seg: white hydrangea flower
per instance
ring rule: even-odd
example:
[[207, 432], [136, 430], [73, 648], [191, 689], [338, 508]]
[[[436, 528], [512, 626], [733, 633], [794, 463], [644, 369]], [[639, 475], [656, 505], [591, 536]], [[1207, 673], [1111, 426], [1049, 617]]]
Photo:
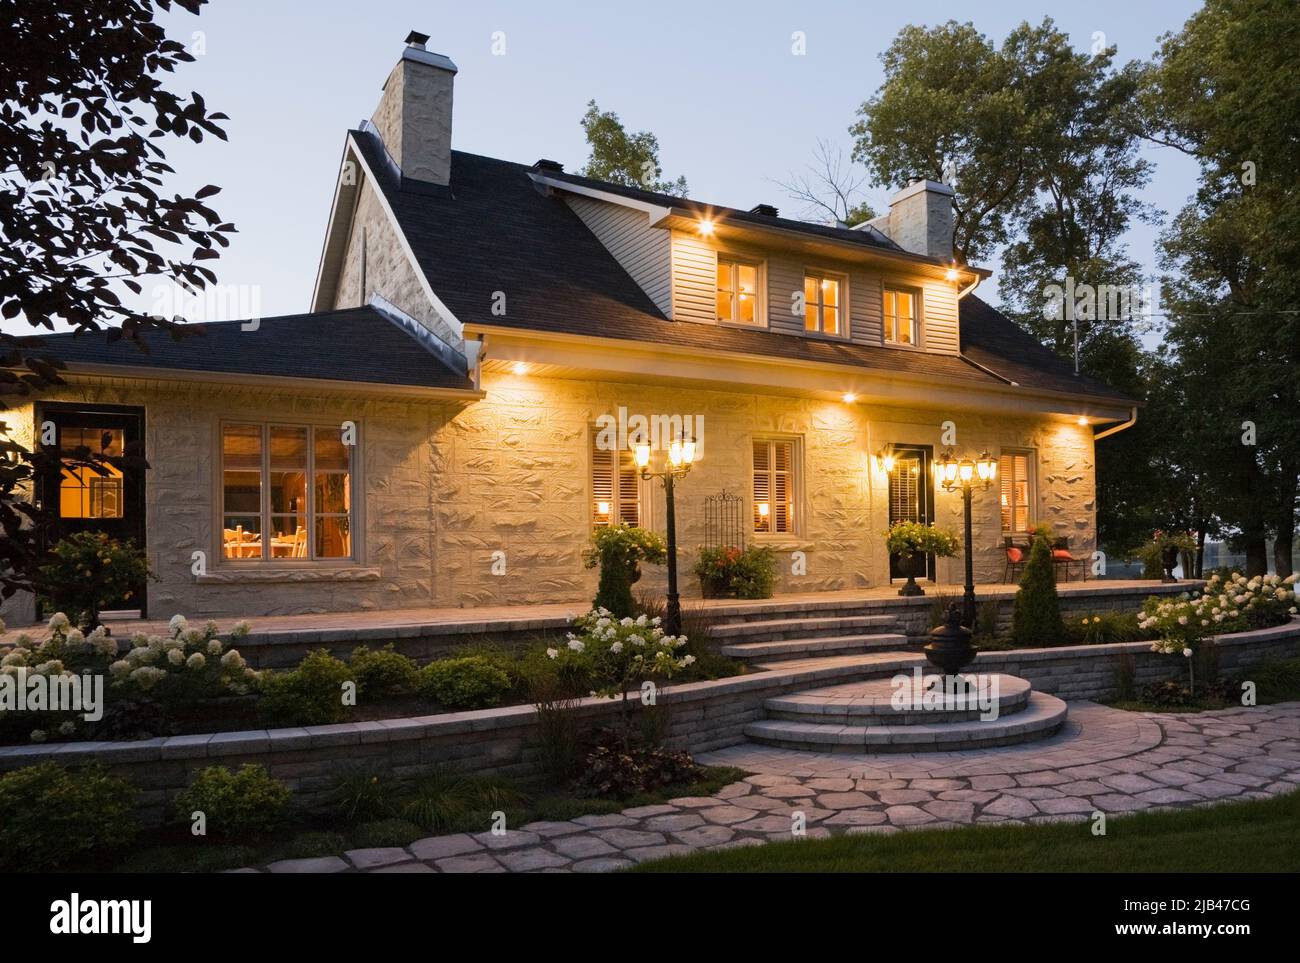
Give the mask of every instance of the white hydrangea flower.
[[172, 648], [167, 653], [167, 659], [170, 664], [180, 666], [185, 660], [184, 652], [179, 648]]
[[202, 653], [196, 652], [190, 655], [186, 660], [186, 668], [196, 671], [204, 668], [206, 661], [205, 657]]
[[132, 663], [124, 659], [120, 659], [109, 664], [109, 673], [115, 679], [120, 680], [126, 678], [132, 670]]
[[567, 646], [570, 650], [581, 653], [585, 648], [585, 644], [581, 641], [577, 639], [573, 639], [568, 642]]
[[68, 736], [73, 734], [76, 730], [76, 725], [74, 720], [66, 720], [60, 725], [58, 730], [61, 735]]
[[208, 642], [207, 649], [208, 654], [215, 656], [220, 655], [223, 650], [223, 644], [218, 640], [214, 639]]
[[546, 648], [546, 654], [548, 658], [553, 660], [557, 658], [559, 653], [555, 648]]
[[45, 742], [47, 738], [47, 735], [44, 730], [37, 729], [32, 731], [30, 735], [31, 742], [41, 743]]
[[610, 645], [610, 652], [617, 655], [622, 652], [624, 647], [622, 642], [616, 641]]
[[188, 621], [182, 614], [176, 614], [169, 620], [168, 627], [170, 633], [177, 634], [188, 628]]
[[146, 691], [152, 688], [156, 683], [167, 675], [164, 670], [149, 666], [144, 666], [131, 671], [129, 678], [140, 688]]
[[245, 620], [241, 620], [233, 626], [230, 634], [232, 639], [238, 639], [247, 636], [251, 630], [251, 626], [249, 622]]
[[238, 668], [242, 668], [245, 664], [244, 660], [238, 650], [232, 649], [224, 654], [220, 660], [222, 667], [227, 669]]
[[47, 625], [50, 630], [55, 631], [66, 629], [70, 624], [68, 617], [62, 612], [56, 612], [49, 619]]

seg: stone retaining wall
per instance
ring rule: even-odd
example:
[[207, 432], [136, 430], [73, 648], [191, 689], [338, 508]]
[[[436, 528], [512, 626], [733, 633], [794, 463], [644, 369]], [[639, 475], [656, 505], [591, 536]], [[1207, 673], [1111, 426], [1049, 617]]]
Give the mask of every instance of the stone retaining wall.
[[[469, 771], [524, 774], [538, 767], [536, 713], [531, 705], [479, 711], [313, 727], [179, 736], [126, 743], [74, 743], [0, 748], [0, 772], [49, 760], [72, 765], [96, 760], [129, 777], [143, 789], [141, 821], [158, 822], [172, 798], [202, 766], [260, 763], [290, 786], [307, 808], [320, 803], [333, 774], [360, 763], [404, 777], [433, 764], [452, 763]], [[873, 663], [778, 669], [733, 678], [669, 687], [660, 694], [661, 711], [668, 712], [667, 729], [669, 743], [696, 753], [740, 743], [745, 724], [763, 717], [763, 702], [772, 696], [861, 678], [885, 676], [926, 665], [922, 657], [902, 655]], [[1038, 689], [1069, 699], [1101, 699], [1114, 694], [1116, 658], [1123, 652], [1134, 656], [1139, 684], [1185, 675], [1185, 660], [1151, 652], [1148, 642], [981, 653], [976, 668], [1022, 675]], [[1260, 660], [1300, 654], [1300, 620], [1285, 625], [1219, 639], [1220, 662], [1224, 671], [1237, 672]], [[575, 708], [584, 726], [615, 719], [617, 703], [588, 699]]]

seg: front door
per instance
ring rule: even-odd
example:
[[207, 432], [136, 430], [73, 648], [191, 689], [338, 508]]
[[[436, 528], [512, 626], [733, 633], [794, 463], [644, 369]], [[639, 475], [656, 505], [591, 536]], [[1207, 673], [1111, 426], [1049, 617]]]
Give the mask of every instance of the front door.
[[[144, 409], [135, 407], [61, 404], [44, 404], [37, 409], [37, 436], [59, 452], [64, 465], [58, 477], [46, 476], [40, 481], [39, 502], [54, 518], [50, 534], [52, 540], [83, 531], [103, 532], [120, 541], [133, 540], [141, 549], [146, 547], [145, 514], [145, 473], [143, 468], [122, 470], [104, 464], [102, 473], [75, 463], [77, 450], [84, 448], [97, 455], [143, 457]], [[140, 585], [126, 604], [105, 610], [139, 611], [142, 617], [146, 614], [146, 585]]]
[[[933, 522], [933, 481], [930, 468], [932, 449], [928, 446], [893, 446], [894, 466], [888, 477], [889, 526], [901, 520], [929, 524]], [[901, 570], [899, 555], [890, 555], [890, 579], [905, 578], [907, 574]], [[925, 578], [933, 579], [935, 572], [934, 555], [926, 557]]]

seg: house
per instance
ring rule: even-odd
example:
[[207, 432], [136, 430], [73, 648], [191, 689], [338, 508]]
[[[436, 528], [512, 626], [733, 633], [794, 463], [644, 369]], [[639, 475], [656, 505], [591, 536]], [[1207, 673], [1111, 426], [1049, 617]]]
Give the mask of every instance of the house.
[[[888, 585], [892, 567], [880, 533], [902, 517], [959, 526], [962, 497], [936, 490], [927, 466], [945, 448], [999, 459], [999, 484], [973, 498], [977, 579], [1001, 581], [1004, 535], [1047, 521], [1081, 554], [1095, 547], [1095, 443], [1135, 419], [1132, 400], [1073, 370], [974, 294], [989, 272], [952, 261], [952, 191], [926, 180], [899, 191], [886, 214], [857, 229], [787, 220], [768, 204], [740, 210], [588, 180], [546, 160], [522, 164], [452, 150], [454, 64], [411, 34], [371, 120], [346, 133], [310, 314], [202, 325], [180, 343], [152, 335], [148, 355], [125, 343], [60, 334], [43, 342], [69, 364], [69, 385], [5, 416], [17, 438], [32, 443], [51, 430], [64, 450], [83, 443], [112, 452], [139, 441], [152, 468], [139, 477], [66, 475], [57, 490], [36, 493], [57, 507], [67, 530], [86, 526], [141, 540], [160, 579], [147, 590], [152, 615], [248, 616], [319, 611], [589, 600], [595, 582], [582, 557], [592, 527], [616, 521], [663, 529], [663, 489], [639, 477], [625, 439], [648, 425], [661, 445], [680, 432], [694, 437], [701, 456], [676, 493], [683, 570], [706, 539], [768, 544], [778, 552], [778, 593]], [[928, 574], [943, 581], [960, 581], [960, 560], [938, 560]]]

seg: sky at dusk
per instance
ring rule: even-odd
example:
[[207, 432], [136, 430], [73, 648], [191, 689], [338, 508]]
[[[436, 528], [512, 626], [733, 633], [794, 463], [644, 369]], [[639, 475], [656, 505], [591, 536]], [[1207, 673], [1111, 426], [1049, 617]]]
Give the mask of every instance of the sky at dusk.
[[[884, 79], [879, 57], [902, 26], [968, 19], [998, 43], [1015, 24], [1051, 15], [1079, 49], [1089, 48], [1097, 31], [1118, 46], [1118, 61], [1150, 57], [1161, 34], [1177, 29], [1199, 5], [1191, 0], [1098, 0], [1085, 4], [931, 2], [923, 5], [835, 2], [504, 3], [479, 2], [213, 0], [197, 18], [176, 10], [164, 19], [173, 38], [196, 43], [197, 62], [183, 67], [171, 81], [174, 89], [201, 91], [210, 107], [228, 113], [229, 143], [167, 141], [168, 160], [178, 172], [173, 186], [190, 192], [209, 182], [224, 188], [213, 204], [240, 232], [215, 267], [222, 284], [255, 288], [260, 316], [307, 311], [346, 130], [370, 115], [411, 28], [430, 34], [429, 49], [447, 54], [457, 63], [453, 133], [454, 148], [527, 163], [545, 156], [579, 168], [588, 154], [579, 121], [589, 98], [620, 115], [629, 130], [650, 129], [658, 135], [665, 177], [686, 176], [694, 198], [744, 208], [766, 201], [796, 215], [799, 207], [774, 182], [809, 164], [819, 137], [849, 151], [856, 110]], [[1195, 166], [1169, 149], [1147, 149], [1158, 168], [1143, 198], [1172, 214], [1194, 190]], [[1131, 253], [1153, 271], [1156, 226], [1137, 225], [1131, 233]], [[877, 210], [886, 210], [887, 191], [875, 189], [865, 195]], [[791, 54], [793, 32], [806, 35], [806, 55]], [[996, 302], [996, 278], [979, 293]]]

